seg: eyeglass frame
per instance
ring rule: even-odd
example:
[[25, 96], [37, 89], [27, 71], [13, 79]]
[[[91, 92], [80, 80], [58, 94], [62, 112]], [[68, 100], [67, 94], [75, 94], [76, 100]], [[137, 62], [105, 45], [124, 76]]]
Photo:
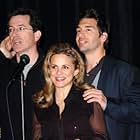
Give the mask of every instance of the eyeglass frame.
[[18, 32], [24, 32], [26, 30], [32, 30], [33, 32], [33, 29], [32, 28], [28, 28], [24, 26], [18, 26], [18, 28], [10, 27], [7, 29], [8, 34], [11, 34], [15, 32], [15, 31]]

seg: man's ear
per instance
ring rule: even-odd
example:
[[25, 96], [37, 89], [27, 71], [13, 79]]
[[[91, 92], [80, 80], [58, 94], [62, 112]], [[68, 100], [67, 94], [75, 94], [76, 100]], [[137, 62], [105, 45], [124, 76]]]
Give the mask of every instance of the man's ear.
[[42, 34], [41, 31], [37, 30], [39, 31], [37, 31], [33, 34], [35, 34], [35, 41], [37, 42], [40, 38]]
[[105, 43], [106, 39], [107, 41], [108, 35], [106, 32], [103, 32], [101, 36], [102, 39]]

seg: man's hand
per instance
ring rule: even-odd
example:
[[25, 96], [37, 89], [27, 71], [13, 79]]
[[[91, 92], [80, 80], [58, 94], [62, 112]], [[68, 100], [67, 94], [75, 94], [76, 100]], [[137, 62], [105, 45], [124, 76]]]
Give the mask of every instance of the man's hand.
[[0, 51], [4, 54], [6, 58], [12, 58], [16, 53], [12, 50], [12, 46], [11, 41], [9, 37], [10, 36], [7, 37], [3, 40], [2, 41], [0, 44]]
[[85, 91], [84, 92], [83, 97], [86, 102], [87, 100], [87, 103], [98, 102], [104, 111], [106, 109], [107, 103], [107, 99], [104, 95], [102, 91], [94, 88], [90, 88], [92, 89], [89, 89]]

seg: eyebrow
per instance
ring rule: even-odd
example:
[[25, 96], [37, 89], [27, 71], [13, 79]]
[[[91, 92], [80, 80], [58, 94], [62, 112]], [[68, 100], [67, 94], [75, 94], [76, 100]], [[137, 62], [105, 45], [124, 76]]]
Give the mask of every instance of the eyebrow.
[[[72, 66], [69, 64], [62, 64], [64, 65], [60, 65], [62, 66]], [[60, 66], [56, 64], [55, 64], [49, 64], [52, 66]]]
[[[85, 25], [84, 28], [90, 28], [97, 29], [96, 26], [90, 25]], [[78, 24], [77, 28], [81, 28]]]
[[[24, 24], [20, 24], [16, 26], [20, 27], [22, 26], [26, 27]], [[14, 26], [10, 26], [8, 27], [12, 27]]]

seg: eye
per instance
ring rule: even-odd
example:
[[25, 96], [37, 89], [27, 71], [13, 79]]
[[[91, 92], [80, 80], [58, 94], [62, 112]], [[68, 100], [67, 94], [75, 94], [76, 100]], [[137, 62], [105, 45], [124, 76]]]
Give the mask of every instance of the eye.
[[81, 30], [78, 28], [76, 30], [77, 33], [80, 33]]
[[85, 29], [88, 31], [89, 31], [93, 30], [90, 28]]
[[65, 65], [64, 64], [63, 69], [69, 69], [69, 67]]
[[56, 69], [58, 67], [55, 65], [50, 65], [50, 69]]
[[25, 29], [25, 27], [22, 27], [22, 26], [17, 29], [20, 31], [24, 31]]
[[13, 28], [9, 28], [8, 31], [10, 33], [14, 31], [14, 29]]

